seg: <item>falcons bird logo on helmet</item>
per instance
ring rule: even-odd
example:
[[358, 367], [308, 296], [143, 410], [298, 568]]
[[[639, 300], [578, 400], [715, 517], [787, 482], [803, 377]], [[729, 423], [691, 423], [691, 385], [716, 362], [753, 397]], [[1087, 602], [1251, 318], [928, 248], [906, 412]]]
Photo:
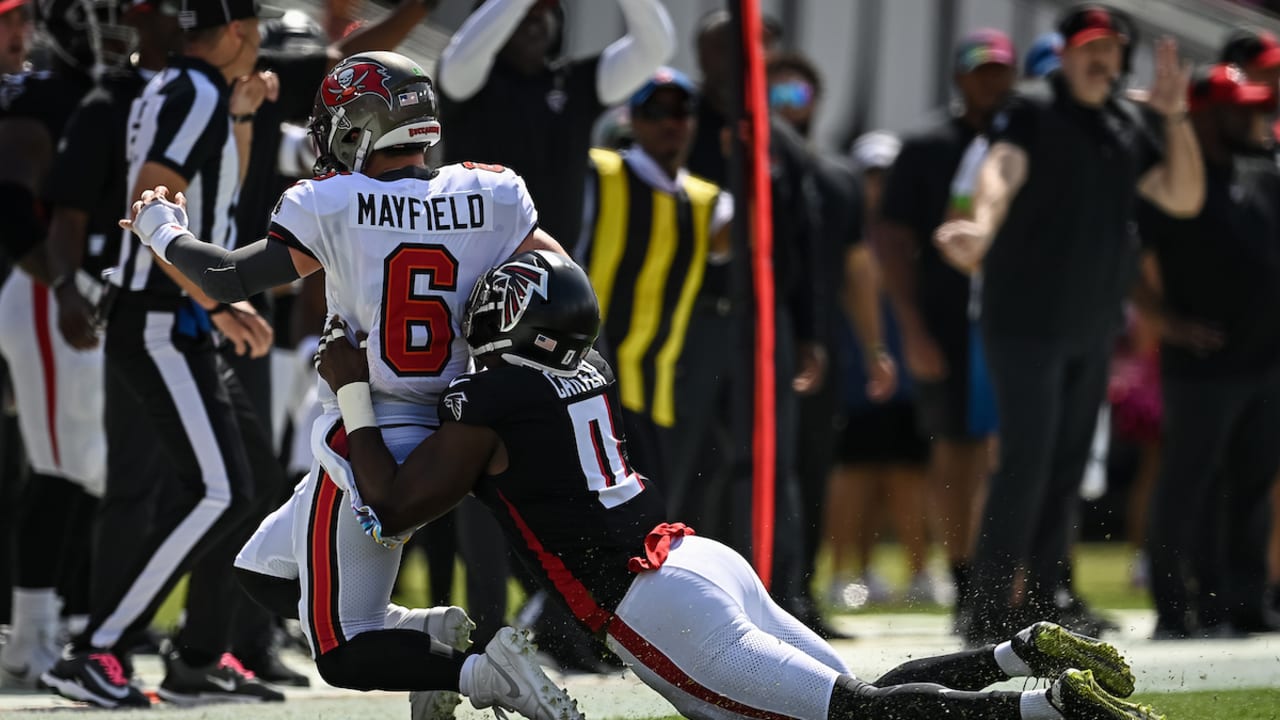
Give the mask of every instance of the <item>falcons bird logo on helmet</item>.
[[503, 295], [502, 305], [503, 311], [500, 327], [501, 332], [509, 332], [517, 326], [535, 295], [546, 301], [548, 297], [548, 275], [546, 269], [521, 262], [510, 262], [500, 268], [494, 281], [494, 288], [501, 291]]
[[344, 105], [361, 96], [372, 93], [382, 98], [390, 109], [392, 105], [392, 99], [386, 83], [391, 77], [390, 72], [380, 64], [365, 61], [353, 64], [330, 73], [323, 80], [323, 101], [330, 109]]

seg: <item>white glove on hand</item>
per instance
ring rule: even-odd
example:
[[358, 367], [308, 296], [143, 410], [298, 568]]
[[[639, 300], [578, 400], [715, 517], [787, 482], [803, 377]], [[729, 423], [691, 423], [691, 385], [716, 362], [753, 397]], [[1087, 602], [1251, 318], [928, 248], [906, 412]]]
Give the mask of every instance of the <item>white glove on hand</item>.
[[168, 262], [165, 252], [170, 244], [177, 238], [186, 235], [194, 237], [188, 228], [188, 217], [184, 206], [157, 196], [144, 203], [133, 220], [131, 228], [143, 244], [149, 247], [162, 259]]

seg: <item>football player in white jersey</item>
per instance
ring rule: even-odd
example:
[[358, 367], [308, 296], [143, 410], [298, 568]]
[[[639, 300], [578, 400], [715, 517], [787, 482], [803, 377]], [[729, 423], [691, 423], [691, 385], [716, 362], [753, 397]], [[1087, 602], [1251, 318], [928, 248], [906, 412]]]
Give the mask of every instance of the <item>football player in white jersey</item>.
[[[299, 182], [284, 193], [274, 209], [267, 239], [231, 252], [195, 238], [187, 227], [182, 195], [170, 199], [164, 186], [145, 192], [133, 206], [133, 219], [121, 221], [163, 260], [174, 265], [212, 297], [228, 303], [325, 269], [328, 312], [347, 318], [352, 330], [367, 333], [373, 415], [343, 424], [337, 397], [321, 382], [324, 412], [311, 433], [316, 461], [289, 501], [266, 519], [235, 561], [251, 594], [274, 611], [301, 619], [323, 679], [342, 688], [463, 692], [478, 709], [495, 705], [541, 720], [574, 720], [580, 716], [567, 694], [544, 676], [525, 637], [505, 627], [481, 654], [463, 654], [472, 625], [460, 608], [409, 610], [388, 604], [405, 537], [379, 536], [377, 519], [359, 497], [345, 456], [346, 432], [376, 424], [399, 461], [439, 425], [434, 413], [439, 394], [467, 367], [469, 355], [458, 325], [471, 287], [485, 271], [516, 253], [539, 248], [564, 253], [556, 241], [537, 228], [537, 212], [520, 176], [502, 167], [468, 163], [428, 168], [423, 153], [441, 137], [432, 83], [418, 64], [394, 52], [369, 52], [346, 58], [327, 75], [318, 93], [309, 129], [318, 150], [317, 179]], [[452, 715], [457, 695], [419, 692], [411, 699], [417, 717]]]

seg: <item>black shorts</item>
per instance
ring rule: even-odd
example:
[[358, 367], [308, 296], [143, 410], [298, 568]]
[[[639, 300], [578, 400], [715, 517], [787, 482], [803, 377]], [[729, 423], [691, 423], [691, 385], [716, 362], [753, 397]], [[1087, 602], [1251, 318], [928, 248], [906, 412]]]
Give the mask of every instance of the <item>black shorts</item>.
[[930, 449], [928, 440], [920, 433], [915, 409], [911, 401], [895, 401], [886, 405], [874, 407], [848, 418], [838, 449], [840, 461], [842, 465], [881, 464], [923, 465], [928, 461]]
[[994, 394], [978, 325], [973, 323], [964, 339], [950, 343], [942, 349], [947, 359], [949, 373], [947, 377], [937, 382], [915, 381], [914, 389], [921, 432], [928, 438], [956, 441], [973, 441], [985, 438], [995, 433], [997, 429]]

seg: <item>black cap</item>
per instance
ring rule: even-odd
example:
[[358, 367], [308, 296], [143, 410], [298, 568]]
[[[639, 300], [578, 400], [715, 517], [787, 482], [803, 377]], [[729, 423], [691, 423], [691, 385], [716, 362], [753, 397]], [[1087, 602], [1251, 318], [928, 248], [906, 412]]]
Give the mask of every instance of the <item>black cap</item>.
[[263, 5], [256, 0], [177, 0], [171, 3], [164, 3], [163, 11], [175, 13], [180, 28], [185, 31], [217, 27], [229, 24], [233, 21], [252, 18], [275, 18], [283, 16], [283, 11], [273, 7]]
[[1267, 69], [1280, 65], [1280, 43], [1271, 32], [1255, 28], [1236, 28], [1229, 37], [1222, 50], [1220, 62], [1234, 64], [1249, 70]]

